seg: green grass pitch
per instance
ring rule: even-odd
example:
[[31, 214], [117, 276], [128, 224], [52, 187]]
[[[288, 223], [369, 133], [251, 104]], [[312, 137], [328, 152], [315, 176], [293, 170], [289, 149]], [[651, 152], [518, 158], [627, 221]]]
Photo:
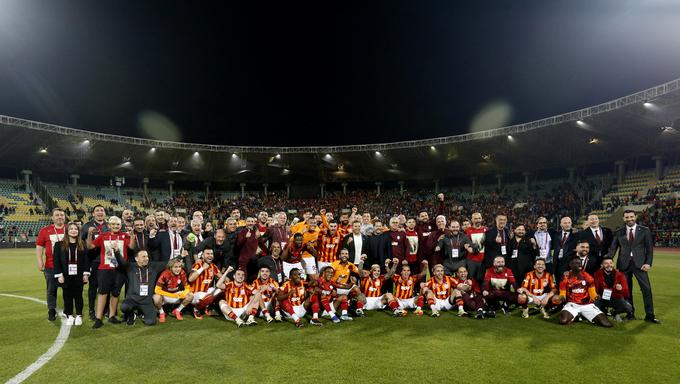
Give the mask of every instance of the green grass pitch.
[[[63, 349], [47, 364], [25, 381], [29, 383], [80, 383], [243, 382], [294, 382], [298, 383], [341, 382], [481, 382], [570, 382], [665, 383], [678, 382], [680, 370], [680, 254], [658, 251], [651, 276], [657, 315], [664, 323], [659, 326], [639, 320], [605, 329], [582, 323], [559, 327], [556, 319], [544, 320], [538, 317], [523, 320], [517, 310], [511, 316], [481, 321], [445, 313], [439, 318], [409, 316], [395, 319], [386, 313], [370, 312], [367, 318], [337, 325], [327, 322], [324, 327], [297, 329], [290, 323], [266, 325], [239, 329], [220, 318], [194, 319], [187, 315], [182, 323], [170, 317], [165, 324], [147, 328], [139, 322], [133, 327], [106, 324], [99, 330], [92, 330], [89, 320], [81, 327], [74, 327]], [[51, 346], [58, 334], [60, 322], [47, 322], [45, 305], [0, 295], [0, 381], [5, 382], [31, 364]], [[0, 292], [44, 299], [44, 279], [35, 267], [34, 250], [0, 250]], [[639, 289], [635, 283], [634, 291], [639, 317], [643, 316]]]

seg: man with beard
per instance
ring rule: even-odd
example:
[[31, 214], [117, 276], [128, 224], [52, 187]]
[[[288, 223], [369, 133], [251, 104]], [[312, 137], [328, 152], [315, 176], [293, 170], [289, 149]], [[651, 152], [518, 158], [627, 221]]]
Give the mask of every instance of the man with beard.
[[182, 255], [184, 259], [186, 271], [191, 271], [192, 265], [201, 258], [201, 251], [196, 251], [196, 246], [204, 240], [203, 235], [201, 222], [198, 220], [192, 220], [190, 224], [191, 232], [186, 235], [184, 241]]
[[507, 221], [507, 216], [498, 214], [496, 217], [495, 222], [495, 227], [488, 229], [485, 235], [484, 249], [485, 253], [484, 264], [486, 268], [491, 267], [496, 256], [502, 256], [507, 258], [509, 254], [508, 246], [511, 238], [511, 231], [506, 227]]
[[[225, 229], [218, 229], [215, 233], [214, 237], [210, 237], [205, 239], [196, 245], [194, 249], [195, 254], [203, 252], [207, 249], [211, 249], [212, 251], [214, 262], [218, 269], [222, 270], [230, 265], [235, 268], [237, 265], [233, 257], [234, 251], [234, 238], [227, 242], [227, 235]], [[233, 219], [229, 219], [231, 222], [235, 227], [235, 223]]]
[[162, 210], [158, 210], [153, 214], [155, 215], [156, 223], [157, 228], [159, 231], [168, 229], [167, 224], [167, 220], [169, 216]]
[[510, 305], [517, 303], [517, 283], [511, 269], [505, 267], [505, 258], [502, 256], [496, 256], [493, 262], [493, 266], [488, 268], [485, 274], [482, 293], [483, 297], [490, 307], [495, 308], [500, 307], [507, 316], [510, 312]]
[[258, 240], [257, 256], [260, 257], [266, 256], [269, 249], [269, 245], [268, 238], [265, 236], [268, 228], [268, 224], [269, 216], [266, 211], [260, 211], [257, 218], [256, 228], [261, 235]]
[[[89, 316], [92, 321], [96, 321], [96, 304], [98, 281], [99, 258], [100, 253], [97, 249], [88, 250], [88, 256], [90, 263], [90, 269], [91, 273], [89, 281], [88, 294], [88, 300]], [[92, 220], [82, 226], [81, 233], [82, 240], [87, 241], [89, 230], [91, 228], [95, 228], [93, 233], [94, 239], [98, 238], [103, 233], [109, 232], [109, 227], [106, 221], [105, 210], [103, 206], [99, 205], [95, 205], [92, 209]]]
[[440, 239], [436, 248], [435, 247], [435, 252], [441, 252], [445, 274], [450, 276], [457, 272], [459, 267], [467, 265], [466, 260], [466, 254], [473, 252], [471, 240], [464, 234], [460, 230], [460, 224], [456, 221], [452, 221], [449, 227], [449, 232]]
[[627, 319], [633, 316], [633, 307], [627, 300], [630, 296], [629, 286], [628, 285], [626, 276], [623, 272], [615, 270], [613, 259], [609, 257], [605, 257], [602, 262], [602, 268], [596, 271], [593, 277], [595, 286], [599, 299], [594, 303], [601, 311], [606, 312], [608, 308], [612, 308], [616, 321], [622, 322], [621, 314], [625, 314]]
[[246, 219], [246, 227], [238, 232], [236, 240], [236, 248], [238, 255], [238, 268], [246, 273], [246, 277], [254, 277], [257, 273], [257, 263], [256, 254], [258, 246], [258, 242], [261, 235], [260, 231], [255, 227], [256, 220], [253, 216]]
[[554, 271], [553, 256], [554, 241], [555, 235], [552, 231], [548, 229], [548, 221], [546, 217], [539, 217], [537, 220], [537, 230], [534, 232], [533, 237], [538, 248], [538, 253], [537, 257], [544, 259], [546, 264], [546, 270], [553, 275]]
[[472, 243], [472, 252], [467, 254], [467, 267], [471, 278], [475, 279], [480, 283], [483, 279], [485, 271], [484, 265], [485, 255], [485, 250], [484, 245], [487, 228], [482, 225], [483, 221], [481, 213], [476, 212], [472, 214], [471, 219], [472, 226], [468, 228], [465, 233], [470, 239]]
[[53, 256], [54, 244], [61, 242], [65, 235], [65, 214], [63, 210], [56, 208], [52, 210], [52, 218], [53, 224], [47, 226], [41, 229], [36, 240], [36, 254], [39, 271], [43, 272], [46, 283], [48, 314], [48, 320], [52, 321], [56, 320], [57, 288], [57, 281], [54, 276], [54, 261]]
[[337, 231], [337, 223], [334, 221], [329, 221], [326, 229], [321, 231], [317, 243], [317, 264], [319, 270], [321, 270], [332, 263], [337, 260], [338, 252], [343, 239]]
[[399, 221], [399, 217], [392, 217], [389, 222], [389, 226], [390, 230], [388, 232], [390, 238], [391, 250], [391, 258], [397, 258], [400, 263], [404, 261], [408, 252], [408, 246], [406, 237], [404, 231], [400, 229]]
[[592, 259], [594, 267], [593, 269], [585, 269], [588, 273], [592, 275], [596, 269], [600, 267], [602, 259], [610, 250], [613, 240], [613, 233], [609, 228], [601, 227], [598, 216], [594, 214], [590, 214], [587, 218], [587, 228], [579, 232], [579, 240], [586, 240], [589, 244], [589, 259]]
[[418, 257], [419, 245], [419, 234], [415, 230], [416, 224], [416, 220], [413, 218], [409, 218], [406, 220], [404, 234], [407, 240], [407, 247], [406, 260], [414, 273], [419, 273]]
[[462, 266], [457, 269], [456, 275], [453, 279], [454, 287], [453, 296], [458, 308], [458, 316], [464, 316], [467, 314], [466, 310], [476, 311], [475, 319], [483, 319], [485, 315], [489, 317], [495, 317], [495, 312], [491, 311], [487, 313], [484, 312], [484, 307], [486, 303], [482, 296], [482, 292], [477, 280], [469, 278], [467, 269], [463, 266]]
[[131, 236], [135, 237], [135, 244], [134, 255], [141, 250], [150, 251], [149, 240], [149, 235], [145, 228], [145, 220], [141, 218], [135, 218], [133, 221], [133, 230]]
[[593, 323], [605, 327], [613, 327], [606, 315], [599, 310], [592, 302], [598, 299], [592, 276], [582, 270], [582, 261], [576, 256], [569, 260], [570, 271], [564, 277], [560, 285], [560, 301], [565, 304], [560, 314], [559, 323], [562, 325], [568, 325], [579, 315]]
[[270, 247], [275, 242], [279, 243], [281, 249], [285, 249], [292, 234], [288, 231], [286, 227], [287, 221], [287, 216], [285, 212], [279, 212], [274, 215], [275, 220], [273, 224], [269, 226], [263, 236], [266, 240]]
[[[435, 219], [431, 220], [427, 211], [421, 211], [418, 216], [418, 221], [415, 227], [418, 237], [418, 262], [424, 260], [428, 260], [429, 265], [435, 265], [441, 263], [440, 257], [435, 257], [435, 249], [446, 226], [446, 216], [444, 216], [444, 194], [440, 192], [437, 196], [437, 206]], [[417, 269], [412, 272], [418, 273]], [[420, 263], [417, 263], [419, 269]], [[444, 220], [442, 225], [441, 219]]]
[[271, 245], [269, 254], [266, 256], [258, 258], [258, 268], [261, 272], [261, 268], [265, 267], [269, 269], [271, 275], [273, 280], [280, 284], [284, 283], [283, 266], [281, 259], [282, 249], [280, 243], [275, 241]]
[[514, 276], [521, 278], [531, 271], [538, 252], [535, 238], [526, 236], [526, 228], [522, 223], [516, 226], [514, 233], [514, 237], [508, 242], [508, 249], [509, 257], [505, 256], [507, 260], [506, 264], [513, 272]]
[[560, 221], [561, 230], [555, 236], [553, 257], [556, 284], [559, 284], [564, 273], [569, 270], [568, 261], [576, 252], [576, 246], [578, 239], [578, 235], [572, 228], [572, 221], [570, 217], [562, 217]]
[[[194, 306], [193, 314], [195, 319], [202, 319], [201, 310], [210, 304], [205, 300], [207, 296], [215, 296], [219, 294], [215, 287], [215, 279], [219, 279], [222, 275], [218, 267], [213, 263], [214, 257], [212, 248], [206, 248], [203, 252], [201, 260], [197, 260], [193, 266], [189, 275], [188, 280], [193, 296], [192, 303]], [[203, 306], [198, 304], [206, 304]]]
[[246, 221], [241, 219], [240, 211], [238, 208], [234, 208], [230, 213], [230, 218], [234, 219], [236, 224], [236, 228], [242, 228], [246, 226]]
[[127, 232], [131, 232], [133, 231], [134, 223], [134, 214], [132, 210], [128, 209], [124, 209], [121, 216], [123, 223], [123, 230]]

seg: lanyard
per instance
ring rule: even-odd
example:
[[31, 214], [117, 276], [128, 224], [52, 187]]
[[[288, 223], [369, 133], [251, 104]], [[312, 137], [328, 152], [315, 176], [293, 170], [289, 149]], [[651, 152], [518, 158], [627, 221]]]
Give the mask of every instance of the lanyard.
[[137, 237], [138, 249], [142, 250], [145, 249], [145, 239], [144, 241], [145, 236], [143, 232], [141, 234], [141, 247], [139, 247], [140, 240], [139, 242], [139, 236]]
[[539, 248], [542, 249], [547, 249], [548, 247], [548, 233], [546, 232], [538, 232], [543, 235], [543, 246], [540, 246], [540, 242], [539, 244]]
[[141, 269], [138, 269], [138, 273], [140, 284], [140, 285], [144, 285], [144, 284], [148, 285], [149, 281], [149, 270], [147, 266], [146, 271], [146, 278], [145, 282], [142, 278], [142, 276]]
[[71, 248], [69, 245], [68, 249], [68, 253], [69, 257], [68, 256], [69, 264], [77, 264], [78, 260], [78, 250], [76, 247], [75, 254], [75, 258], [73, 261], [71, 253]]
[[459, 247], [459, 239], [460, 235], [459, 233], [456, 237], [456, 242], [454, 247], [453, 238], [450, 239], [451, 248], [454, 249], [458, 249]]

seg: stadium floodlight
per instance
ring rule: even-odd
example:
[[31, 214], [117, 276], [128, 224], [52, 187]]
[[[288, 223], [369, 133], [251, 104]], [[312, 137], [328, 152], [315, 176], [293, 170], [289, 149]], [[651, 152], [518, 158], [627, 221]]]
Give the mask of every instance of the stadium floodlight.
[[329, 153], [325, 154], [325, 158], [327, 159], [331, 159], [332, 158], [331, 154], [327, 154]]
[[649, 108], [654, 106], [655, 105], [649, 102], [645, 102], [644, 101], [643, 106]]
[[199, 152], [197, 151], [193, 153], [193, 156], [196, 157], [200, 156]]
[[127, 163], [125, 162], [129, 163], [131, 159], [129, 156], [123, 156], [122, 159], [123, 163]]
[[235, 159], [236, 158], [239, 156], [235, 153], [232, 153], [231, 157]]
[[589, 144], [593, 144], [595, 145], [600, 143], [600, 140], [598, 138], [592, 137], [594, 138], [590, 138], [588, 142]]
[[430, 149], [433, 151], [436, 151], [436, 147], [433, 145], [431, 147], [430, 145]]
[[375, 151], [375, 155], [379, 157], [383, 155], [382, 154], [380, 151]]
[[156, 149], [157, 148], [153, 147], [151, 149], [150, 147], [150, 152], [153, 153], [155, 153]]
[[507, 139], [510, 141], [514, 141], [514, 137], [511, 135], [507, 135]]
[[281, 159], [281, 155], [280, 154], [276, 154], [275, 157], [277, 159]]
[[81, 144], [84, 145], [89, 145], [90, 143], [91, 142], [87, 139], [83, 140]]
[[584, 126], [585, 124], [586, 123], [581, 120], [577, 120], [576, 123], [576, 124], [580, 126]]
[[47, 152], [47, 147], [41, 147], [39, 150], [40, 153], [43, 154], [47, 154], [48, 150]]
[[282, 172], [283, 175], [286, 175], [290, 173], [290, 170], [286, 168], [284, 168]]

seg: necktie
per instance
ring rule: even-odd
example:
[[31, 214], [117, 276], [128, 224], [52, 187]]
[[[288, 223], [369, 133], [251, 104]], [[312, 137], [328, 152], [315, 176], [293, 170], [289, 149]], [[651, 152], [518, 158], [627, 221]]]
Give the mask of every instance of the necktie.
[[173, 250], [179, 249], [178, 248], [178, 241], [177, 234], [178, 233], [174, 232], [173, 243]]
[[633, 228], [631, 227], [629, 231], [628, 242], [629, 240], [630, 245], [632, 245], [634, 241], [634, 237]]
[[562, 238], [561, 243], [561, 247], [563, 247], [566, 242], [568, 238], [569, 233], [568, 232], [564, 232]]
[[601, 242], [601, 238], [599, 234], [599, 230], [595, 230], [595, 238], [598, 244], [602, 243]]

